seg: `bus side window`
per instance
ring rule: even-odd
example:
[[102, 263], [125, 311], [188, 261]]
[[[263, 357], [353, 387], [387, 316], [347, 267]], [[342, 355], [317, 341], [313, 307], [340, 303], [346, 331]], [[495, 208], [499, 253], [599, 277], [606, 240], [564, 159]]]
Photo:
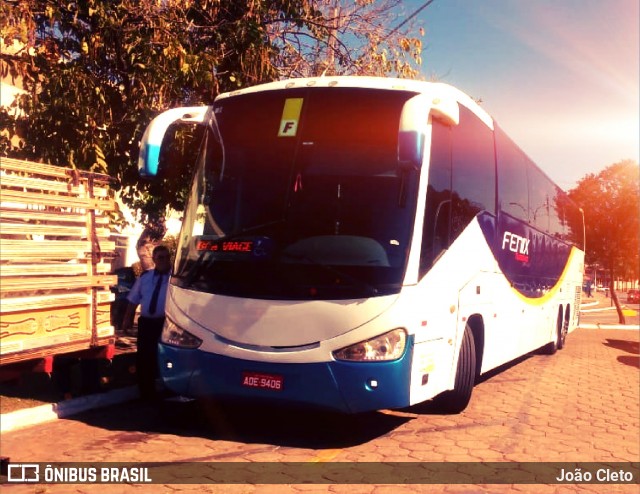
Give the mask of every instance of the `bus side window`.
[[452, 135], [452, 197], [451, 243], [460, 234], [479, 212], [487, 211], [495, 215], [496, 191], [496, 175], [494, 142], [492, 130], [474, 114], [468, 109], [460, 105], [460, 123], [451, 129]]
[[563, 192], [558, 186], [554, 186], [554, 192], [551, 200], [550, 217], [550, 232], [556, 239], [564, 239], [565, 232], [564, 223], [564, 205], [562, 199]]
[[505, 134], [500, 127], [496, 127], [495, 132], [497, 163], [498, 171], [499, 209], [513, 217], [528, 222], [529, 220], [529, 197], [527, 170], [527, 159], [523, 152]]
[[571, 201], [567, 195], [563, 193], [561, 197], [564, 211], [564, 237], [565, 241], [576, 244], [581, 250], [584, 250], [584, 220], [581, 210]]
[[422, 236], [422, 242], [419, 277], [423, 277], [431, 267], [436, 258], [449, 246], [449, 239], [451, 204], [451, 128], [434, 119], [432, 123], [432, 131], [427, 193]]

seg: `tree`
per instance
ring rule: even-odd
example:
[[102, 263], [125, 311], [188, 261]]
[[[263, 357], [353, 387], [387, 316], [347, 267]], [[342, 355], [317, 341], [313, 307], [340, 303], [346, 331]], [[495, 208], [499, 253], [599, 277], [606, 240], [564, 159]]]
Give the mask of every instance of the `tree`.
[[[407, 37], [406, 30], [392, 30], [400, 0], [357, 0], [353, 2], [330, 0], [128, 0], [113, 2], [94, 0], [61, 1], [41, 0], [0, 0], [0, 15], [3, 19], [0, 40], [17, 48], [0, 53], [2, 76], [20, 79], [26, 92], [18, 101], [19, 113], [0, 112], [0, 123], [22, 139], [21, 146], [13, 147], [6, 138], [0, 144], [0, 152], [7, 155], [104, 172], [114, 176], [125, 202], [142, 212], [143, 220], [156, 224], [161, 221], [167, 206], [182, 210], [191, 173], [189, 159], [153, 184], [139, 179], [136, 165], [140, 136], [153, 116], [171, 107], [210, 104], [218, 93], [287, 76], [331, 74], [367, 74], [415, 77], [420, 60], [421, 44], [418, 38]], [[175, 144], [193, 155], [197, 150], [197, 135], [185, 132]]]
[[609, 166], [598, 174], [589, 174], [579, 181], [577, 186], [569, 192], [570, 197], [584, 210], [586, 241], [586, 255], [588, 263], [596, 263], [605, 267], [609, 274], [611, 296], [616, 307], [620, 323], [625, 324], [625, 318], [614, 288], [614, 281], [617, 275], [633, 273], [637, 280], [639, 266], [638, 261], [640, 230], [640, 170], [638, 164], [630, 159]]
[[392, 28], [393, 25], [404, 26], [406, 20], [401, 22], [398, 16], [403, 4], [402, 0], [359, 0], [350, 2], [342, 0], [317, 0], [312, 3], [322, 15], [322, 21], [312, 23], [313, 31], [302, 29], [288, 22], [270, 31], [271, 43], [279, 49], [276, 65], [280, 77], [306, 77], [322, 75], [353, 75], [386, 76], [391, 74], [406, 78], [418, 78], [421, 63], [423, 30], [419, 29], [418, 36], [409, 36], [406, 32], [412, 28], [412, 24], [408, 24], [408, 29]]

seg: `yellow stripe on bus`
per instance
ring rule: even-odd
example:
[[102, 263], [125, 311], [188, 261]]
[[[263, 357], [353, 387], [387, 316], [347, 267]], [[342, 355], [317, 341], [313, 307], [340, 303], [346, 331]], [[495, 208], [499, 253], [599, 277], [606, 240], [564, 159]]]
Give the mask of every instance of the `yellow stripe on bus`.
[[576, 247], [572, 247], [563, 271], [555, 285], [547, 292], [543, 296], [535, 298], [526, 296], [513, 287], [513, 289], [517, 296], [522, 300], [531, 305], [537, 305], [535, 306], [543, 305], [551, 300], [561, 288], [563, 283], [564, 283], [568, 273], [570, 265], [574, 262], [575, 257], [579, 251]]

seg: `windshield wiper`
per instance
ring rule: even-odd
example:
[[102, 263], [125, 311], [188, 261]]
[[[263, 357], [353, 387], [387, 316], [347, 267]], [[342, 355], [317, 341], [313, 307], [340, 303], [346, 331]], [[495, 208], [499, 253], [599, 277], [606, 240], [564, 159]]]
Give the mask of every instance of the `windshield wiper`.
[[302, 260], [340, 277], [346, 279], [356, 286], [366, 290], [368, 296], [374, 296], [378, 294], [378, 289], [365, 281], [329, 265], [324, 264], [304, 254], [294, 254], [282, 252], [281, 256], [297, 260]]

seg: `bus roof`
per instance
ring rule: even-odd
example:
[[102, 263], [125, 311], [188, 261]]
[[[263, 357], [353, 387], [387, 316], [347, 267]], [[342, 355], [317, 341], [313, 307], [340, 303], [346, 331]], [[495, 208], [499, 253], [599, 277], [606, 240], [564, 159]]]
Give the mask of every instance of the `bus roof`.
[[431, 82], [407, 79], [360, 76], [332, 76], [328, 77], [296, 78], [282, 80], [249, 87], [225, 93], [218, 95], [217, 100], [245, 94], [267, 91], [309, 87], [340, 87], [389, 90], [394, 91], [408, 91], [422, 94], [431, 95], [433, 99], [456, 101], [469, 109], [489, 127], [493, 130], [494, 122], [490, 115], [465, 93], [450, 85], [438, 82]]

